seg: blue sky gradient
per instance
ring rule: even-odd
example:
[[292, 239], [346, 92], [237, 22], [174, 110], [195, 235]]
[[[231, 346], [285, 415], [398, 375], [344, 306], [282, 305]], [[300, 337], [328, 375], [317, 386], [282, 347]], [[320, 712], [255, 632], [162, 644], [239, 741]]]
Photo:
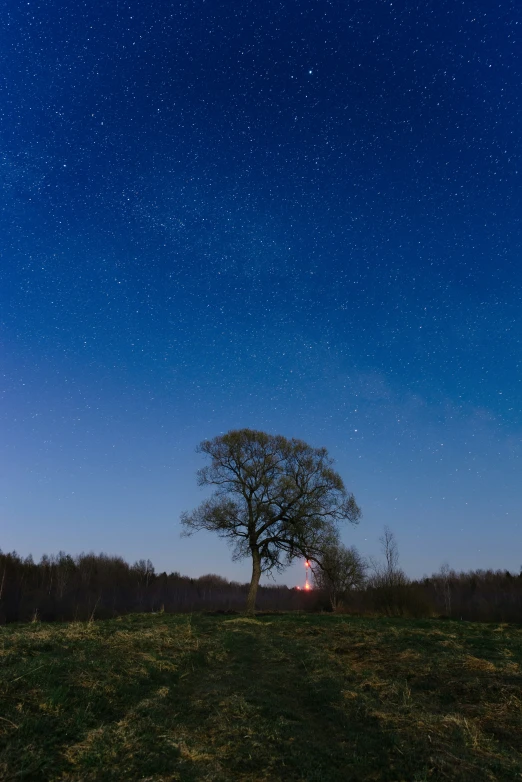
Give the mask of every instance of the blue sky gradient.
[[[0, 215], [3, 384], [0, 512], [2, 549], [30, 553], [101, 550], [128, 558], [150, 557], [157, 569], [248, 579], [249, 563], [232, 563], [227, 548], [209, 535], [180, 540], [179, 514], [202, 500], [194, 475], [203, 462], [193, 451], [200, 440], [239, 427], [257, 428], [327, 447], [364, 513], [358, 529], [346, 529], [343, 539], [366, 555], [377, 555], [379, 534], [387, 523], [397, 535], [403, 568], [413, 577], [434, 571], [444, 560], [457, 569], [484, 567], [520, 569], [522, 389], [521, 148], [522, 10], [517, 2], [423, 4], [374, 0], [318, 3], [232, 2], [130, 3], [102, 7], [93, 2], [9, 4], [3, 30], [0, 155], [3, 195]], [[291, 584], [304, 581], [300, 562], [277, 580]]]

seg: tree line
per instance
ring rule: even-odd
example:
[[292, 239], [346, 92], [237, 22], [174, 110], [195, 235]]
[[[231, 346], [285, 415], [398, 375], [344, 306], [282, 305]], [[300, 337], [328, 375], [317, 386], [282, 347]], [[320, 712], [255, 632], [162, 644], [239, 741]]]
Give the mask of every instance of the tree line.
[[398, 544], [393, 532], [386, 526], [380, 541], [383, 558], [367, 560], [353, 547], [348, 548], [336, 541], [325, 549], [321, 567], [314, 567], [314, 585], [323, 595], [324, 601], [328, 601], [331, 610], [344, 613], [427, 618], [435, 617], [473, 621], [522, 622], [522, 572], [514, 574], [507, 570], [479, 570], [459, 573], [444, 563], [437, 573], [415, 580], [409, 578], [400, 566]]
[[[156, 573], [150, 560], [142, 559], [131, 565], [121, 557], [104, 554], [84, 553], [74, 557], [62, 552], [52, 556], [45, 555], [36, 563], [31, 556], [25, 558], [14, 552], [8, 553], [0, 552], [0, 623], [40, 621], [86, 621], [91, 619], [110, 618], [133, 612], [147, 612], [238, 611], [243, 610], [249, 586], [212, 574], [191, 578], [177, 573]], [[309, 610], [317, 596], [282, 586], [260, 586], [257, 603], [260, 610]]]
[[[156, 573], [150, 560], [141, 559], [130, 566], [122, 557], [90, 553], [71, 556], [62, 552], [53, 556], [44, 555], [37, 564], [29, 557], [0, 552], [0, 623], [40, 621], [84, 621], [107, 618], [134, 612], [190, 612], [197, 611], [238, 612], [243, 610], [250, 587], [210, 573], [193, 579], [178, 573]], [[369, 563], [352, 547], [341, 552], [335, 570], [330, 560], [330, 576], [315, 568], [313, 589], [309, 592], [277, 585], [259, 586], [256, 607], [260, 611], [334, 611], [348, 614], [417, 617], [443, 617], [473, 621], [522, 622], [522, 574], [513, 574], [506, 570], [479, 570], [459, 573], [445, 566], [431, 576], [416, 580], [409, 579], [399, 567], [398, 558]]]

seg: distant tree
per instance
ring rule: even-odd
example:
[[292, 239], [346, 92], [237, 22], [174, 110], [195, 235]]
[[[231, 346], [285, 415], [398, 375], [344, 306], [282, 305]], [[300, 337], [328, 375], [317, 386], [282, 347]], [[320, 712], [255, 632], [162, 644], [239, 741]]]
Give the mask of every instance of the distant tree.
[[210, 573], [199, 577], [197, 580], [198, 585], [202, 586], [213, 587], [217, 588], [222, 587], [228, 586], [230, 582], [225, 578], [219, 575]]
[[445, 606], [445, 612], [447, 616], [451, 616], [452, 607], [451, 606], [451, 580], [454, 575], [452, 572], [448, 563], [443, 563], [440, 569], [440, 580], [441, 580]]
[[187, 535], [199, 530], [214, 531], [233, 547], [235, 559], [252, 557], [252, 575], [247, 600], [247, 612], [254, 612], [258, 585], [262, 573], [282, 569], [299, 556], [318, 562], [323, 552], [324, 542], [334, 534], [337, 523], [344, 521], [357, 522], [361, 514], [353, 495], [347, 492], [340, 476], [332, 468], [333, 461], [324, 448], [314, 448], [302, 441], [248, 429], [232, 431], [201, 443], [197, 450], [210, 458], [211, 464], [198, 471], [198, 485], [216, 487], [213, 495], [192, 512], [183, 513], [181, 519]]
[[141, 559], [132, 564], [131, 572], [138, 577], [138, 582], [140, 585], [144, 585], [148, 587], [150, 580], [154, 577], [155, 573], [154, 566], [150, 559]]
[[347, 594], [351, 589], [363, 586], [366, 576], [368, 565], [366, 561], [360, 554], [355, 546], [348, 548], [341, 543], [336, 535], [325, 542], [323, 553], [318, 564], [312, 569], [315, 587], [327, 593], [331, 606], [334, 611], [338, 610]]
[[405, 608], [406, 596], [405, 588], [408, 584], [409, 580], [404, 572], [399, 566], [399, 557], [398, 546], [393, 532], [385, 525], [383, 534], [380, 539], [381, 549], [384, 556], [384, 564], [370, 558], [370, 563], [373, 573], [369, 583], [375, 589], [375, 606], [389, 615], [402, 614]]

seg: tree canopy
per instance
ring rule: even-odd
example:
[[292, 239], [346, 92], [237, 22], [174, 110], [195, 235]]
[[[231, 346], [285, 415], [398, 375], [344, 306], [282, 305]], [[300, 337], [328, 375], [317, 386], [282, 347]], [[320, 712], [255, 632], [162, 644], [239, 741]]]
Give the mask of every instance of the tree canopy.
[[213, 494], [193, 511], [181, 514], [186, 535], [198, 530], [214, 531], [232, 545], [234, 558], [252, 557], [252, 577], [247, 603], [247, 611], [254, 611], [256, 594], [261, 573], [284, 569], [297, 556], [320, 562], [325, 540], [330, 540], [340, 522], [357, 522], [362, 514], [352, 493], [347, 491], [340, 476], [332, 467], [333, 461], [325, 448], [314, 448], [300, 440], [248, 429], [232, 431], [201, 443], [196, 450], [210, 458], [210, 463], [198, 471], [198, 485], [215, 487]]
[[330, 540], [325, 541], [319, 566], [313, 568], [314, 585], [327, 593], [333, 610], [337, 610], [341, 607], [343, 599], [351, 589], [358, 588], [364, 584], [368, 565], [355, 546], [348, 548], [341, 543], [337, 536], [332, 536]]

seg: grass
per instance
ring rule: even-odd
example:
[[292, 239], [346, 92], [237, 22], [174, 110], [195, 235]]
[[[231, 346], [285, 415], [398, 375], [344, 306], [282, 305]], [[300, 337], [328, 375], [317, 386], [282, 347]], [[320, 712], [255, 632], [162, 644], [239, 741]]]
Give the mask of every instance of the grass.
[[522, 780], [522, 627], [454, 622], [352, 618], [347, 616], [286, 614], [258, 617], [148, 614], [91, 623], [11, 625], [0, 629], [0, 780], [111, 780], [240, 782], [390, 780]]

